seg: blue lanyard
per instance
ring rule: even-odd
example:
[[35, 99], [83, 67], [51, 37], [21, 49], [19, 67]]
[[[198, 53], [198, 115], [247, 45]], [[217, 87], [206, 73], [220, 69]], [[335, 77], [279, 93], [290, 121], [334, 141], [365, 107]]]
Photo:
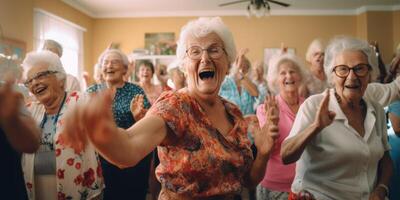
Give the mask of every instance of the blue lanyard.
[[[58, 120], [60, 113], [65, 102], [67, 94], [66, 93], [65, 91], [64, 96], [62, 102], [60, 106], [53, 122], [53, 123], [56, 127], [56, 124]], [[47, 119], [47, 115], [46, 112], [41, 123], [40, 124], [40, 128], [43, 129], [44, 127], [45, 122], [46, 124]]]

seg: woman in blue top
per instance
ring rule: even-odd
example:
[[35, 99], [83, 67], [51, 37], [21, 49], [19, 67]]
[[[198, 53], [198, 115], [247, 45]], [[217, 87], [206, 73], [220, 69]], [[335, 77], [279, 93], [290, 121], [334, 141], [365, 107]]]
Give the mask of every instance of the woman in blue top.
[[[111, 88], [115, 91], [112, 109], [115, 122], [119, 128], [127, 129], [143, 116], [145, 110], [135, 112], [134, 117], [131, 111], [134, 103], [142, 104], [135, 107], [147, 109], [151, 106], [150, 105], [142, 88], [134, 84], [123, 81], [123, 77], [127, 72], [128, 64], [128, 60], [125, 54], [119, 50], [115, 49], [107, 49], [100, 57], [99, 62], [101, 66], [101, 72], [105, 82], [102, 84], [95, 84], [87, 89], [87, 93], [95, 93], [107, 88]], [[145, 199], [147, 193], [151, 154], [148, 154], [137, 166], [124, 169], [121, 169], [102, 158], [101, 161], [106, 187], [104, 191], [104, 199], [124, 199], [127, 197], [135, 197], [135, 199]]]

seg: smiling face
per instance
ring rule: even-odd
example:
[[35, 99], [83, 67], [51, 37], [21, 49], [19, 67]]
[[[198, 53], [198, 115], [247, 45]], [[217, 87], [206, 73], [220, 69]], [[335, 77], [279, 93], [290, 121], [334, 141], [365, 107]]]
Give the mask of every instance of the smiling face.
[[[351, 70], [347, 77], [343, 78], [339, 77], [333, 71], [332, 74], [333, 78], [332, 79], [336, 91], [341, 98], [347, 101], [355, 102], [359, 102], [364, 94], [365, 91], [370, 80], [370, 73], [363, 77], [359, 77], [355, 74], [353, 70]], [[349, 66], [351, 69], [360, 64], [368, 64], [368, 60], [367, 56], [363, 53], [359, 51], [344, 51], [336, 56], [334, 62], [334, 66], [343, 65]]]
[[301, 84], [302, 79], [297, 66], [291, 61], [286, 60], [281, 63], [278, 68], [279, 69], [277, 82], [280, 93], [285, 92], [297, 92]]
[[123, 62], [119, 54], [115, 53], [108, 53], [104, 58], [102, 62], [102, 71], [103, 77], [106, 82], [112, 82], [114, 83], [119, 82], [123, 82], [123, 77], [127, 72], [127, 67], [123, 65]]
[[[200, 59], [196, 60], [189, 58], [187, 53], [183, 61], [183, 64], [186, 69], [187, 73], [187, 77], [188, 89], [190, 93], [203, 98], [217, 98], [220, 87], [228, 71], [229, 63], [227, 55], [224, 51], [222, 56], [216, 59], [212, 59], [207, 52], [208, 51], [203, 50], [202, 54]], [[210, 47], [214, 47], [218, 46], [223, 48], [224, 46], [223, 42], [218, 35], [214, 33], [210, 33], [203, 37], [198, 38], [194, 37], [189, 37], [187, 43], [186, 50], [193, 46], [198, 46], [203, 49], [209, 49]]]
[[28, 87], [29, 91], [33, 94], [38, 101], [42, 103], [47, 102], [49, 99], [57, 97], [58, 94], [62, 94], [64, 91], [64, 85], [63, 81], [57, 79], [56, 74], [52, 73], [47, 73], [45, 72], [49, 72], [48, 65], [44, 63], [39, 63], [28, 70], [27, 75], [27, 80], [31, 80], [33, 81], [29, 83]]
[[152, 69], [148, 66], [144, 64], [141, 64], [139, 67], [138, 74], [139, 80], [142, 82], [151, 81], [152, 77], [153, 77], [153, 73]]

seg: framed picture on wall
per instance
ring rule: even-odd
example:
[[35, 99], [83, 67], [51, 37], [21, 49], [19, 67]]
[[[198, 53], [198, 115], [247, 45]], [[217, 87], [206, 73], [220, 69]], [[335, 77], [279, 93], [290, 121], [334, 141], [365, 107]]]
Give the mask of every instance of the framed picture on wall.
[[26, 42], [8, 38], [0, 38], [0, 57], [4, 57], [18, 63], [22, 63], [23, 60], [26, 53]]
[[149, 50], [150, 55], [175, 55], [176, 53], [176, 48], [175, 33], [171, 32], [167, 32], [163, 33], [145, 33], [145, 48]]

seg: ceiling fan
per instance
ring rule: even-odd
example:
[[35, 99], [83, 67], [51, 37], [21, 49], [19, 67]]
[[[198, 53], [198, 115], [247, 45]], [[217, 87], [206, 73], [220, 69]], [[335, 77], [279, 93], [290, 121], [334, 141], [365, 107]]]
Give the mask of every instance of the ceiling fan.
[[255, 5], [255, 6], [260, 8], [263, 7], [269, 7], [269, 2], [272, 3], [277, 4], [281, 6], [288, 7], [291, 5], [283, 2], [272, 0], [236, 0], [238, 1], [233, 1], [225, 3], [219, 4], [220, 7], [226, 6], [239, 3], [246, 2], [250, 2], [250, 5]]

